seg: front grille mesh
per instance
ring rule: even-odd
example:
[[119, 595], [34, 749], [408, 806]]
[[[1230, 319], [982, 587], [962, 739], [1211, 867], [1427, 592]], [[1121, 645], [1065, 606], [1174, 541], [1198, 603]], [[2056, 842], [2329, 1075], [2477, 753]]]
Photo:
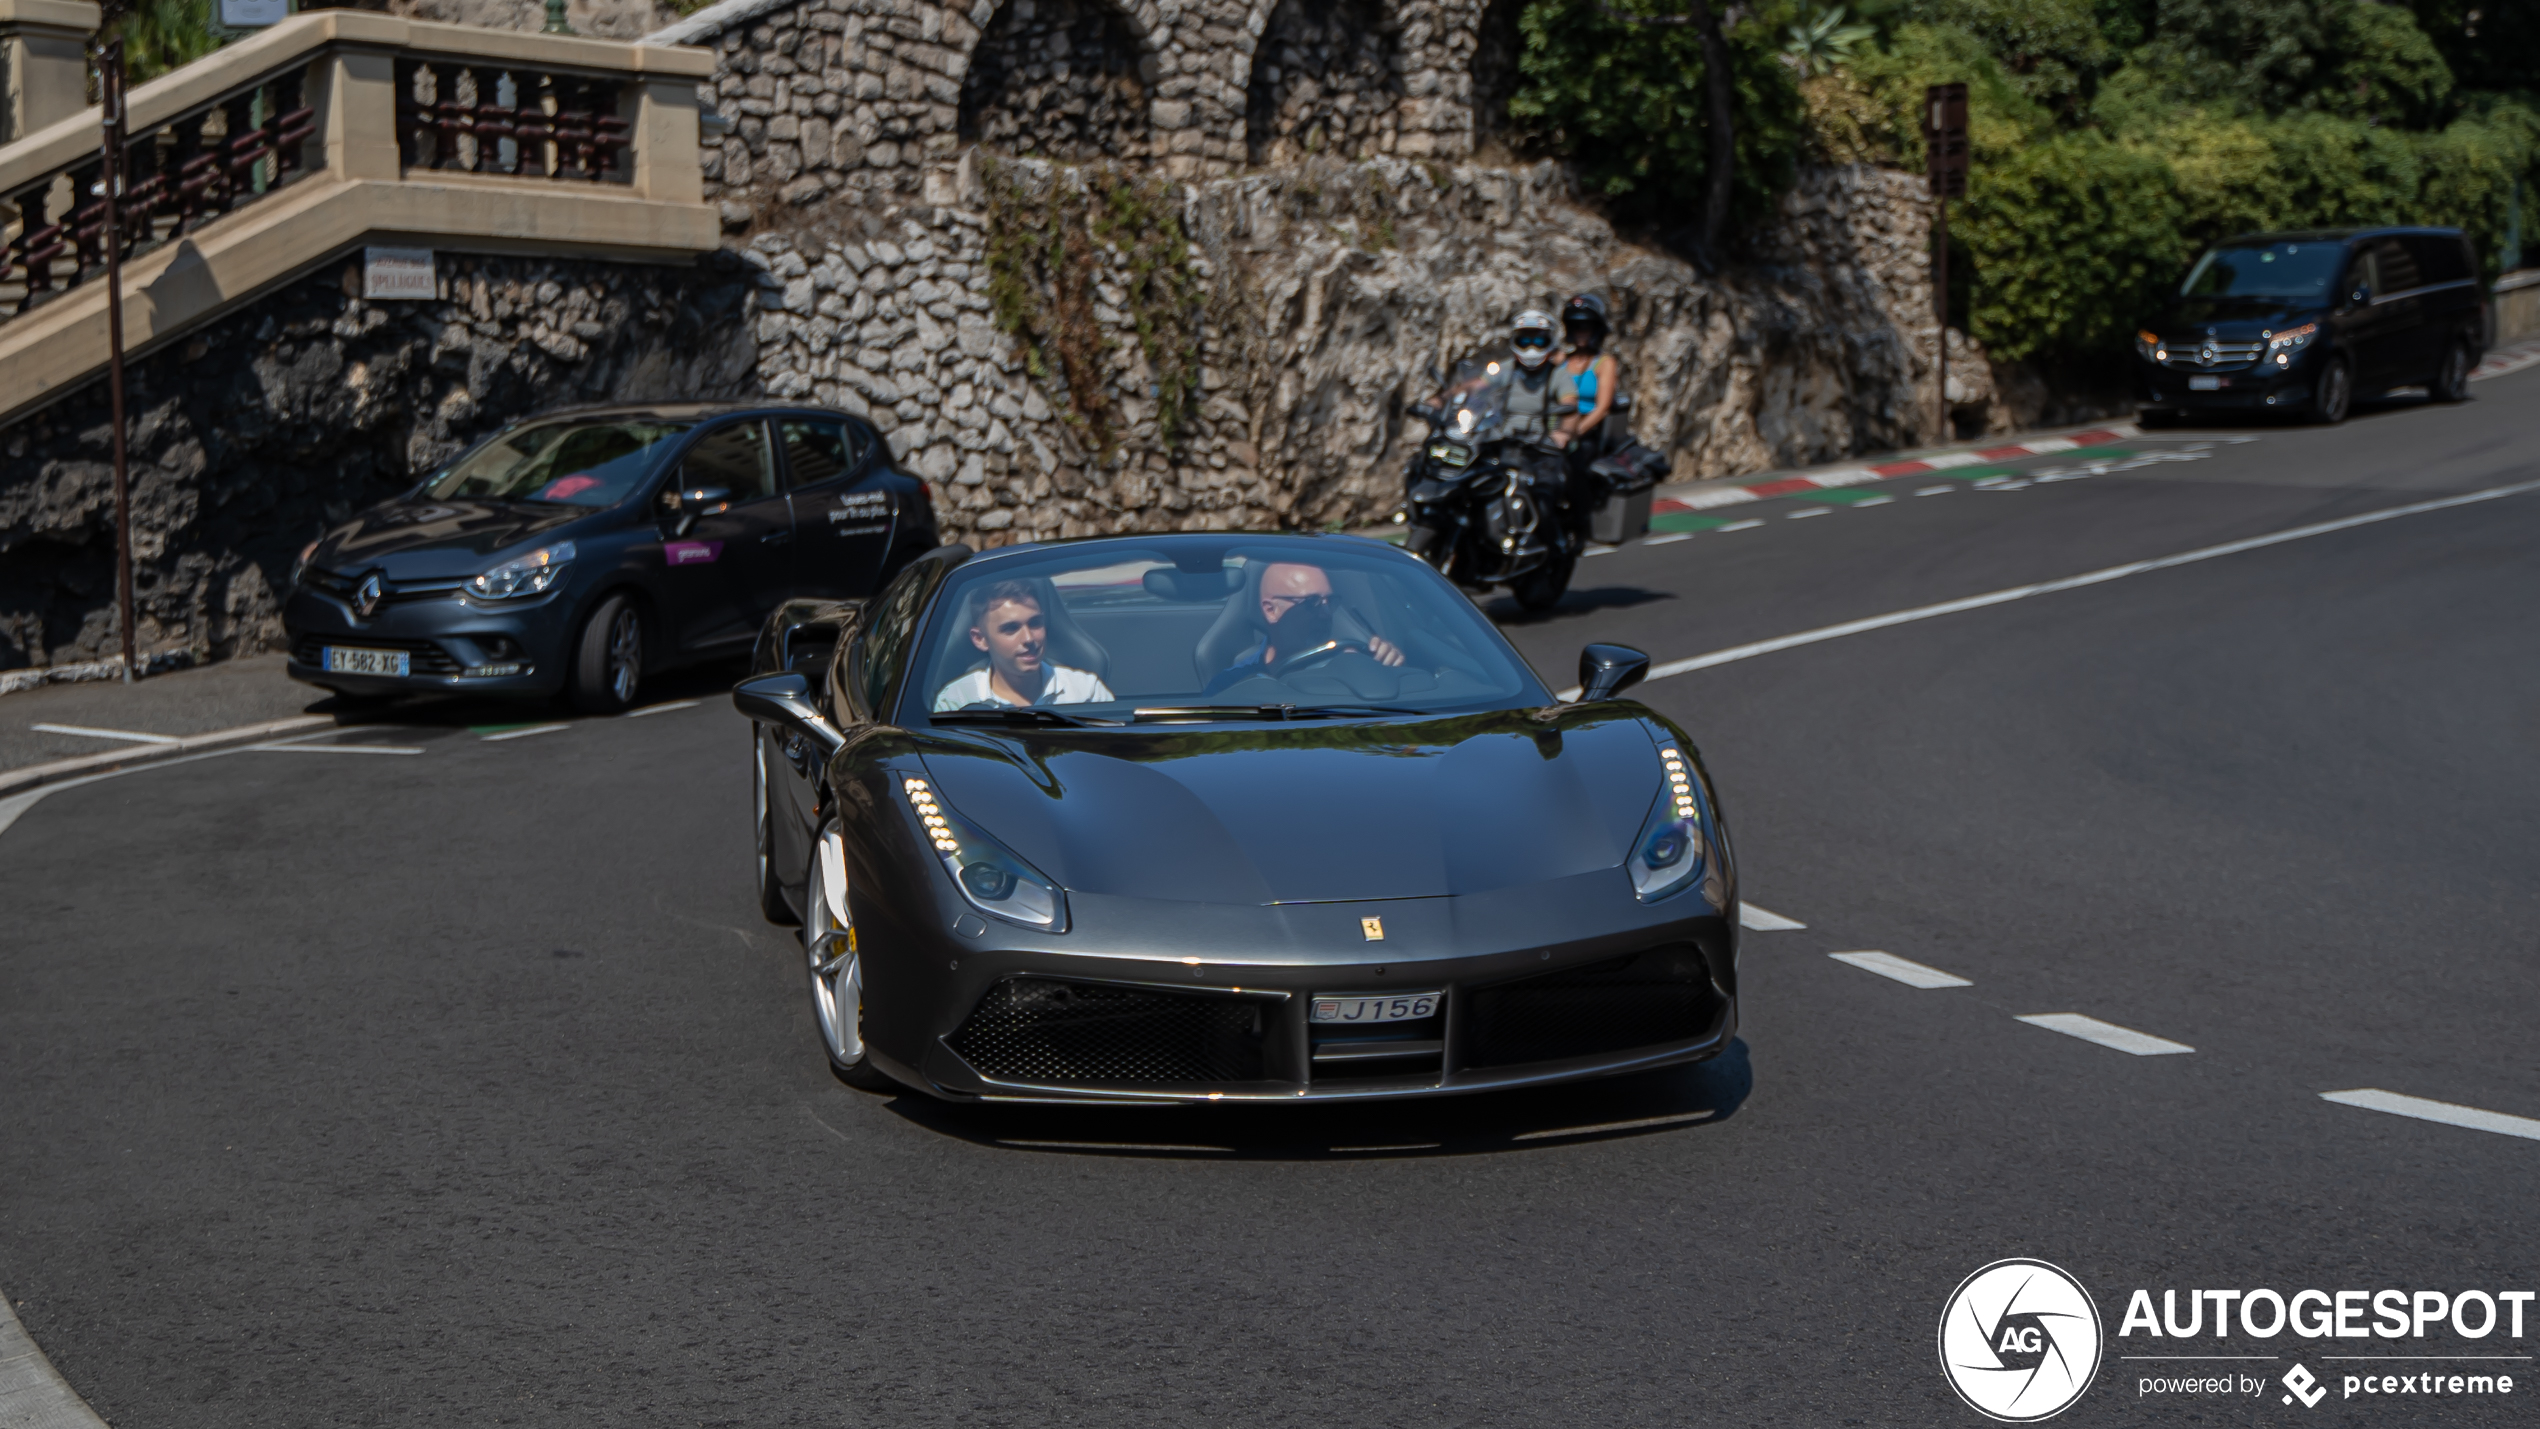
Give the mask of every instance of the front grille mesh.
[[1704, 959], [1692, 944], [1680, 944], [1471, 991], [1462, 1062], [1478, 1068], [1608, 1054], [1699, 1037], [1711, 1031], [1719, 1004]]
[[291, 659], [304, 666], [323, 666], [323, 648], [330, 644], [359, 648], [399, 650], [410, 653], [409, 668], [414, 675], [448, 676], [459, 674], [459, 662], [433, 641], [379, 638], [361, 635], [330, 639], [316, 635], [303, 635], [293, 646]]
[[2176, 369], [2202, 372], [2232, 370], [2245, 367], [2257, 361], [2264, 347], [2264, 342], [2239, 342], [2217, 341], [2212, 344], [2213, 357], [2210, 362], [2204, 359], [2204, 343], [2194, 343], [2166, 347], [2168, 356], [2163, 365]]
[[1265, 1005], [1246, 999], [1198, 997], [1130, 987], [1019, 977], [993, 986], [948, 1042], [981, 1075], [1000, 1080], [1042, 1083], [1134, 1084], [1247, 1082], [1264, 1079]]

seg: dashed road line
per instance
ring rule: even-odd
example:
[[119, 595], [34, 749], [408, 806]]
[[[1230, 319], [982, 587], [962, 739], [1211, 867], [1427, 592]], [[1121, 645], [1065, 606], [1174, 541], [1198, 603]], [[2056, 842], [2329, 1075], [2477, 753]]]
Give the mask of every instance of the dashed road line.
[[571, 728], [567, 723], [552, 723], [503, 730], [499, 732], [483, 734], [481, 738], [483, 742], [497, 742], [561, 731]]
[[1750, 903], [1740, 903], [1740, 923], [1743, 928], [1754, 931], [1782, 931], [1803, 929], [1808, 925], [1758, 907]]
[[1764, 525], [1763, 521], [1754, 519], [1724, 524], [1716, 528], [1712, 534], [1722, 534], [1758, 528]]
[[36, 723], [29, 726], [30, 731], [156, 745], [173, 745], [181, 742], [178, 737], [149, 733], [46, 723]]
[[1961, 488], [1952, 484], [1942, 484], [1920, 488], [1913, 494], [1920, 497], [1954, 493]]
[[1645, 546], [1654, 546], [1668, 544], [1692, 539], [1692, 532], [1650, 536], [1643, 539], [1640, 543]]
[[2368, 1088], [2320, 1093], [2321, 1099], [2337, 1104], [2388, 1113], [2436, 1123], [2540, 1141], [2540, 1120], [2484, 1110]]
[[1852, 504], [1855, 509], [1867, 508], [1892, 503], [1896, 498], [1891, 495], [1881, 494], [1865, 497]]
[[2170, 1055], [2191, 1053], [2196, 1049], [2187, 1045], [2075, 1013], [2019, 1015], [2016, 1020], [2136, 1056]]
[[301, 743], [262, 743], [244, 746], [245, 750], [255, 752], [376, 755], [421, 755], [427, 751], [419, 747], [409, 747], [370, 745], [336, 745]]
[[1919, 989], [1934, 989], [1973, 986], [1970, 980], [1881, 951], [1864, 950], [1829, 953], [1832, 959]]
[[1785, 513], [1785, 519], [1801, 519], [1832, 514], [1832, 508], [1820, 505], [1799, 508]]
[[[620, 718], [633, 718], [698, 707], [701, 702], [693, 699], [666, 702], [629, 711]], [[1604, 552], [1591, 550], [1588, 554], [1600, 554]]]

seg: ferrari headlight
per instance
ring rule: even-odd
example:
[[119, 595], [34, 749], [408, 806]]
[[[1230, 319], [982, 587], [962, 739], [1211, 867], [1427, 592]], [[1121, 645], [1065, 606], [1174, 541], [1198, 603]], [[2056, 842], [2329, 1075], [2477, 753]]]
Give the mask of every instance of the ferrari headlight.
[[472, 595], [491, 599], [517, 598], [546, 592], [558, 582], [577, 553], [574, 544], [569, 541], [535, 551], [497, 566], [470, 579], [466, 587]]
[[981, 911], [1025, 927], [1052, 932], [1065, 932], [1065, 898], [1056, 885], [1018, 856], [944, 805], [925, 779], [903, 777], [903, 792], [934, 852], [966, 900]]
[[1428, 456], [1446, 466], [1459, 468], [1468, 465], [1474, 457], [1470, 447], [1460, 443], [1448, 441], [1431, 442], [1427, 449]]
[[1627, 862], [1637, 897], [1648, 902], [1668, 895], [1701, 875], [1706, 853], [1702, 834], [1700, 808], [1691, 780], [1689, 766], [1678, 750], [1671, 747], [1659, 751], [1666, 783], [1636, 839]]
[[2314, 341], [2318, 334], [2318, 324], [2314, 322], [2274, 334], [2268, 341], [2269, 354], [2287, 354], [2300, 351]]

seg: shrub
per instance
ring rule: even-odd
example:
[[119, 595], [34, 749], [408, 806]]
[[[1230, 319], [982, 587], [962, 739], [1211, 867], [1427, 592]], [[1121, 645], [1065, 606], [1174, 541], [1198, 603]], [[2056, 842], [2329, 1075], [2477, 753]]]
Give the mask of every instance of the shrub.
[[1994, 156], [1953, 216], [1953, 240], [1963, 244], [1973, 271], [1969, 310], [1971, 328], [1994, 356], [2018, 360], [2104, 350], [2123, 340], [2144, 304], [2176, 279], [2193, 250], [2180, 225], [2181, 209], [2168, 167], [2159, 157], [2086, 131], [2056, 135]]

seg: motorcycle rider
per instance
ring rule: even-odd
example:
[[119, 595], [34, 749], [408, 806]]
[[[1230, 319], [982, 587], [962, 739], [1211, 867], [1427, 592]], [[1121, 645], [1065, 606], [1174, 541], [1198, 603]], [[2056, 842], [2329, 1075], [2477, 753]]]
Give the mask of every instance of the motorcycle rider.
[[1550, 440], [1569, 453], [1573, 477], [1613, 443], [1614, 432], [1605, 427], [1620, 387], [1618, 360], [1602, 351], [1609, 329], [1606, 303], [1594, 293], [1581, 293], [1569, 299], [1561, 315], [1568, 350], [1551, 377], [1555, 404], [1565, 414]]

